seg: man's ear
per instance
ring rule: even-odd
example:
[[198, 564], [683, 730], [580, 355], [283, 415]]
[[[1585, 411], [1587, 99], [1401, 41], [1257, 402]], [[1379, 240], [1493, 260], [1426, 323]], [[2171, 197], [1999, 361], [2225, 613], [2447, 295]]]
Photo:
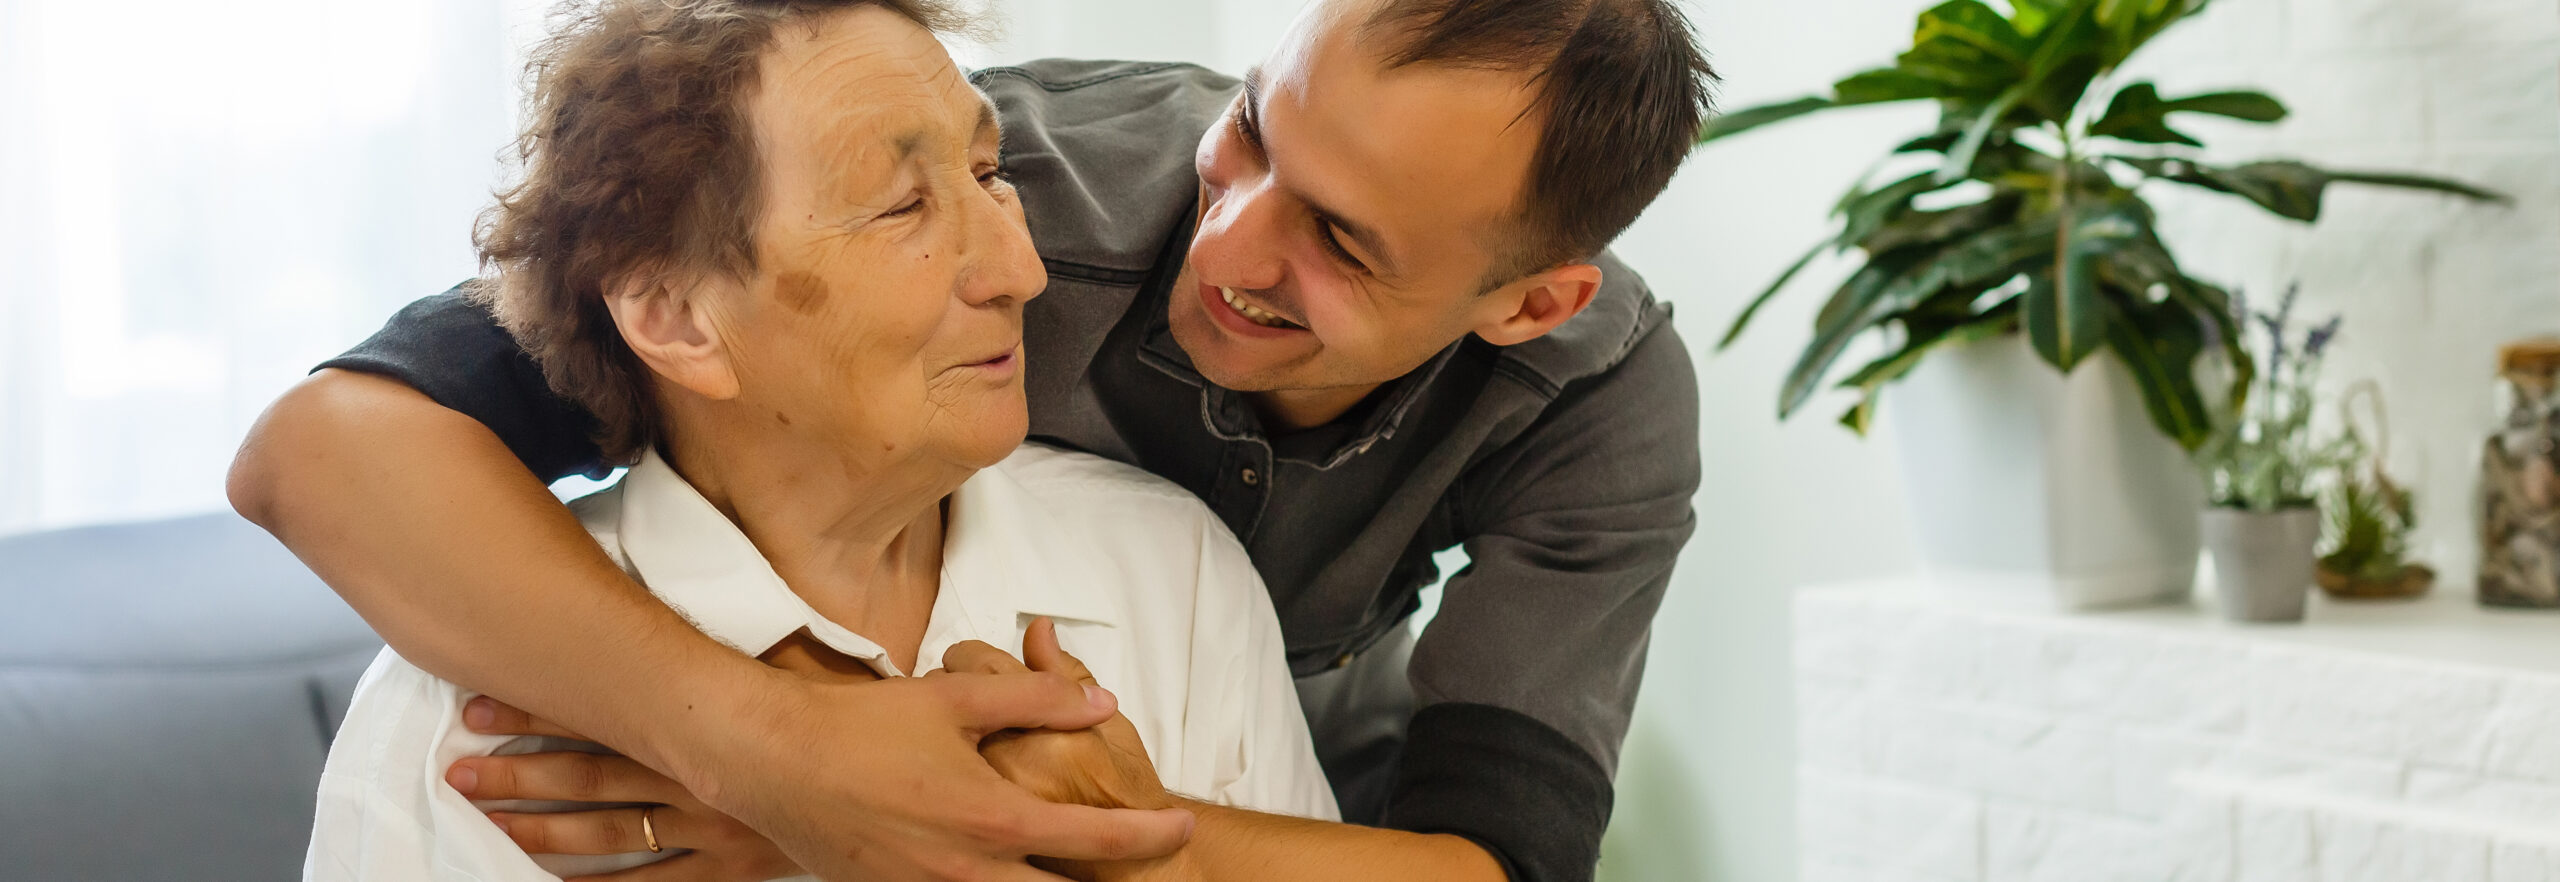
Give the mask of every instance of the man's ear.
[[1603, 278], [1601, 269], [1589, 263], [1574, 263], [1546, 270], [1514, 282], [1487, 296], [1506, 307], [1506, 312], [1474, 330], [1476, 335], [1497, 346], [1506, 346], [1526, 342], [1547, 334], [1588, 307], [1595, 297]]
[[604, 300], [623, 339], [646, 366], [667, 381], [713, 400], [733, 399], [741, 393], [737, 371], [707, 300], [709, 285], [695, 285], [691, 291], [678, 289], [673, 278], [653, 273], [634, 273], [614, 285]]

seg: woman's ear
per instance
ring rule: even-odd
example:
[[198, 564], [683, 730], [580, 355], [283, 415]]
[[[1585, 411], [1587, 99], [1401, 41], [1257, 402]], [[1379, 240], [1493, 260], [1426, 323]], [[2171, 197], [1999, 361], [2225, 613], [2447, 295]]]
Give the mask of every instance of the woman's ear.
[[648, 368], [669, 382], [712, 400], [728, 400], [740, 395], [739, 377], [707, 299], [707, 285], [696, 285], [689, 290], [676, 288], [673, 280], [661, 275], [635, 273], [615, 285], [604, 300], [624, 341]]
[[1602, 270], [1590, 263], [1574, 263], [1546, 270], [1526, 277], [1485, 296], [1496, 306], [1497, 313], [1475, 330], [1476, 335], [1497, 346], [1507, 346], [1529, 341], [1546, 334], [1581, 312], [1591, 304], [1602, 281]]

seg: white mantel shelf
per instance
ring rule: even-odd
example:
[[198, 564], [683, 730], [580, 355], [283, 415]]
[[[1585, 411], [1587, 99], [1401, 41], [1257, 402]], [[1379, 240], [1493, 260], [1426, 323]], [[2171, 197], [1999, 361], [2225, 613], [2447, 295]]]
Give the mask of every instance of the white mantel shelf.
[[2314, 880], [2560, 882], [2560, 613], [2480, 609], [2458, 585], [2416, 603], [2342, 604], [2315, 598], [2305, 624], [2240, 626], [2195, 605], [2065, 615], [2012, 596], [1910, 581], [1807, 588], [1795, 600], [1799, 839], [1803, 882], [2008, 882], [2012, 880], [2253, 882]]

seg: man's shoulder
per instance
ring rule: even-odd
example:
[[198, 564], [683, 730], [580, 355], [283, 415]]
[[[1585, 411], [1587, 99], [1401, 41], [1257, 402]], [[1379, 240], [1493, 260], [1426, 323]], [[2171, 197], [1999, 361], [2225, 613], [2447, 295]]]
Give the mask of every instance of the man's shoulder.
[[1003, 168], [1020, 190], [1034, 241], [1053, 273], [1088, 274], [1100, 280], [1131, 284], [1153, 268], [1168, 237], [1196, 203], [1197, 182], [1192, 155], [1200, 137], [1222, 115], [1240, 85], [1236, 79], [1190, 64], [1047, 59], [973, 71], [970, 79], [996, 103], [1003, 127]]

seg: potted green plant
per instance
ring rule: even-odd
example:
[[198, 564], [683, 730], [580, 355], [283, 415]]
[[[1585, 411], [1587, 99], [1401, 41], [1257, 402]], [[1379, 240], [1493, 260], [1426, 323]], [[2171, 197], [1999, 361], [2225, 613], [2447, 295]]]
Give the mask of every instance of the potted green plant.
[[[2341, 422], [2354, 454], [2336, 472], [2322, 499], [2325, 550], [2317, 563], [2316, 575], [2319, 586], [2332, 597], [2353, 600], [2410, 598], [2430, 591], [2437, 576], [2432, 568], [2409, 559], [2409, 539], [2416, 526], [2414, 496], [2387, 474], [2389, 426], [2379, 389], [2369, 380], [2353, 388], [2341, 403]], [[2368, 452], [2355, 425], [2350, 405], [2359, 400], [2369, 401], [2380, 450]]]
[[[2412, 188], [2489, 201], [2502, 197], [2458, 182], [2398, 173], [2332, 171], [2294, 160], [2210, 163], [2177, 121], [2192, 114], [2271, 124], [2288, 113], [2277, 99], [2252, 90], [2166, 97], [2150, 82], [2118, 82], [2117, 69], [2161, 32], [2205, 9], [2207, 0], [2009, 0], [2004, 11], [1977, 0], [1953, 0], [1921, 13], [1912, 44], [1892, 65], [1849, 75], [1824, 95], [1739, 110], [1709, 123], [1699, 139], [1708, 143], [1812, 112], [1904, 101], [1935, 102], [1938, 125], [1904, 142], [1835, 205], [1836, 229], [1745, 306], [1719, 345], [1730, 345], [1797, 274], [1823, 254], [1857, 252], [1858, 266], [1819, 309], [1811, 337], [1780, 387], [1779, 414], [1790, 417], [1830, 385], [1855, 394], [1841, 422], [1863, 434], [1874, 419], [1882, 389], [1899, 381], [1894, 420], [1923, 561], [1929, 569], [2047, 586], [2062, 606], [2089, 607], [2146, 601], [2186, 591], [2198, 551], [2195, 484], [2184, 455], [2212, 437], [2209, 398], [2244, 398], [2253, 372], [2224, 289], [2187, 273], [2158, 234], [2146, 192], [2156, 185], [2198, 188], [2239, 197], [2289, 219], [2314, 222], [2333, 182]], [[1854, 342], [1881, 334], [1883, 352], [1833, 383]]]
[[2322, 359], [2342, 324], [2338, 316], [2305, 330], [2297, 341], [2291, 325], [2299, 288], [2289, 289], [2274, 311], [2253, 313], [2235, 295], [2232, 314], [2244, 337], [2264, 341], [2254, 356], [2262, 367], [2251, 387], [2217, 412], [2213, 432], [2196, 453], [2211, 504], [2203, 513], [2201, 533], [2214, 562], [2222, 609], [2232, 620], [2252, 622], [2299, 621], [2315, 579], [2315, 551], [2322, 530], [2314, 483], [2319, 477], [2357, 462], [2360, 444], [2350, 435], [2323, 436], [2313, 425]]

